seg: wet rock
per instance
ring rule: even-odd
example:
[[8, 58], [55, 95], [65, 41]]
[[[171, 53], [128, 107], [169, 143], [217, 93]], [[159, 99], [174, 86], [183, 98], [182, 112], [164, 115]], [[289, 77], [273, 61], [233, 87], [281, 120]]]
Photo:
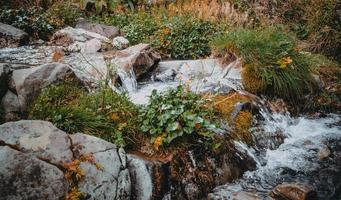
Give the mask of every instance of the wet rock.
[[174, 81], [175, 78], [177, 74], [175, 70], [173, 69], [169, 69], [161, 73], [156, 74], [154, 77], [155, 81], [166, 82], [170, 81]]
[[0, 191], [1, 195], [0, 199], [13, 199], [20, 200], [35, 199], [40, 200], [47, 199], [56, 200], [63, 199], [69, 189], [68, 183], [64, 176], [63, 172], [55, 166], [48, 163], [36, 157], [33, 157], [29, 154], [18, 151], [7, 146], [0, 146]]
[[8, 84], [9, 76], [12, 70], [11, 69], [10, 65], [6, 64], [0, 64], [0, 101], [4, 95], [5, 95], [8, 88]]
[[129, 47], [129, 41], [125, 38], [121, 36], [117, 37], [115, 37], [112, 42], [113, 47], [118, 50], [120, 50], [125, 49]]
[[75, 42], [85, 42], [92, 39], [97, 39], [101, 41], [105, 41], [109, 40], [108, 38], [97, 33], [88, 31], [83, 29], [79, 28], [66, 27], [66, 28], [60, 30], [54, 33], [50, 41], [51, 44], [55, 44], [55, 45], [67, 47]]
[[87, 22], [85, 19], [79, 19], [76, 25], [76, 28], [83, 29], [92, 32], [94, 32], [108, 38], [112, 38], [116, 37], [120, 35], [120, 29], [116, 27], [102, 24], [92, 23]]
[[278, 185], [270, 192], [270, 196], [276, 200], [317, 200], [317, 194], [314, 189], [311, 186], [303, 184], [295, 183], [284, 183], [279, 185]]
[[3, 106], [4, 112], [4, 120], [7, 121], [15, 121], [20, 119], [21, 117], [20, 103], [19, 102], [18, 96], [9, 90], [5, 93], [7, 94], [2, 98], [1, 103], [2, 108]]
[[85, 42], [81, 49], [81, 53], [93, 53], [98, 52], [101, 48], [102, 43], [101, 42], [99, 39], [95, 38]]
[[323, 146], [325, 147], [320, 148], [317, 154], [317, 158], [322, 161], [323, 160], [329, 157], [331, 153], [330, 149], [326, 146]]
[[254, 143], [255, 147], [256, 147], [261, 150], [262, 149], [267, 149], [274, 150], [278, 148], [284, 141], [286, 137], [281, 130], [279, 130], [273, 133], [265, 132], [261, 130], [257, 131], [253, 131], [252, 136], [252, 140]]
[[[47, 169], [53, 168], [60, 169], [66, 173], [69, 169], [64, 165], [78, 160], [80, 169], [84, 172], [82, 177], [78, 182], [78, 190], [83, 193], [86, 198], [93, 200], [116, 199], [130, 199], [131, 193], [131, 181], [129, 172], [127, 167], [123, 160], [126, 160], [126, 155], [123, 149], [118, 149], [115, 145], [95, 137], [78, 133], [73, 135], [69, 135], [53, 126], [50, 122], [31, 120], [11, 122], [0, 125], [0, 161], [7, 164], [0, 166], [0, 175], [4, 175], [0, 180], [0, 185], [5, 184], [6, 188], [16, 188], [17, 184], [21, 186], [19, 195], [24, 197], [36, 192], [29, 183], [34, 182], [34, 188], [38, 189], [45, 195], [46, 190], [51, 195], [58, 191], [57, 197], [63, 196], [67, 193], [68, 181], [61, 185], [55, 185], [57, 172], [37, 174], [36, 177], [28, 176], [19, 176], [18, 181], [15, 173], [9, 173], [6, 171], [24, 174], [30, 173], [29, 169], [30, 163], [34, 160], [42, 161], [47, 164]], [[5, 147], [23, 154], [23, 158], [19, 157], [18, 161], [6, 155], [2, 156], [1, 149]], [[64, 181], [64, 176], [60, 170], [60, 175]], [[55, 199], [53, 198], [42, 198], [33, 198], [35, 199]], [[53, 192], [48, 191], [53, 186]], [[50, 184], [45, 186], [45, 181]], [[2, 167], [7, 168], [2, 171]], [[45, 179], [40, 181], [41, 177]], [[21, 162], [23, 165], [18, 166]], [[66, 188], [65, 192], [61, 191]], [[11, 155], [16, 156], [12, 152]], [[19, 171], [15, 170], [22, 169]]]
[[40, 93], [42, 89], [52, 84], [55, 84], [70, 79], [74, 78], [75, 76], [71, 69], [67, 65], [58, 63], [51, 63], [32, 68], [17, 70], [13, 71], [10, 87], [13, 91], [16, 91], [19, 101], [20, 107], [19, 111], [20, 110], [24, 115], [28, 108], [28, 107], [35, 99]]
[[7, 24], [4, 24], [0, 22], [0, 48], [11, 47], [17, 47], [24, 44], [26, 41], [27, 43], [28, 36], [29, 35], [25, 32], [19, 29]]
[[153, 50], [149, 44], [140, 44], [128, 48], [124, 50], [120, 51], [118, 51], [113, 55], [114, 57], [111, 61], [111, 63], [119, 68], [124, 71], [129, 72], [133, 70], [137, 78], [141, 77], [144, 74], [148, 72], [154, 67], [157, 65], [161, 58], [160, 54]]

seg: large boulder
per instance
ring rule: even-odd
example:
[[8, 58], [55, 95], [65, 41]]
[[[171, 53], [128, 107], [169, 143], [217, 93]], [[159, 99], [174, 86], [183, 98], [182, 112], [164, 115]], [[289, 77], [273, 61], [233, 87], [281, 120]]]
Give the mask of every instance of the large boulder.
[[101, 83], [107, 79], [109, 79], [112, 77], [108, 77], [109, 72], [108, 69], [109, 68], [102, 54], [98, 53], [85, 53], [87, 54], [79, 53], [74, 53], [64, 58], [61, 62], [68, 64], [70, 67], [74, 72], [78, 78], [88, 89], [90, 89], [98, 87]]
[[16, 91], [18, 98], [20, 106], [20, 111], [24, 113], [26, 112], [29, 106], [35, 99], [40, 93], [42, 89], [50, 85], [68, 80], [75, 78], [73, 71], [69, 67], [69, 66], [64, 64], [58, 63], [52, 63], [26, 69], [22, 69], [13, 71], [9, 86], [12, 91]]
[[0, 48], [11, 47], [17, 47], [27, 42], [28, 34], [25, 32], [19, 29], [7, 24], [4, 24], [0, 22]]
[[[10, 191], [1, 193], [4, 199], [11, 199], [15, 191], [11, 192], [19, 186], [18, 193], [23, 199], [30, 199], [30, 195], [35, 195], [34, 199], [60, 199], [67, 193], [67, 189], [76, 185], [78, 191], [82, 193], [84, 198], [93, 200], [116, 199], [130, 199], [131, 193], [131, 184], [129, 172], [127, 166], [127, 160], [125, 151], [112, 144], [95, 137], [78, 133], [73, 135], [69, 135], [58, 129], [49, 122], [32, 120], [11, 122], [0, 125], [0, 161], [5, 164], [0, 166], [0, 190], [6, 188]], [[78, 172], [78, 181], [71, 179], [64, 180], [63, 172], [66, 178], [73, 173], [75, 168]], [[56, 194], [54, 198], [49, 198], [46, 193], [52, 195]], [[22, 176], [26, 178], [20, 178]]]
[[278, 185], [271, 191], [270, 196], [276, 200], [317, 200], [317, 194], [313, 187], [309, 185], [297, 183], [285, 183]]
[[57, 167], [37, 157], [30, 156], [29, 154], [18, 151], [8, 146], [0, 146], [0, 191], [1, 195], [0, 199], [7, 200], [26, 200], [31, 199], [42, 200], [46, 199], [53, 200], [60, 200], [66, 195], [69, 189], [68, 183], [64, 176], [63, 172]]
[[[148, 72], [154, 68], [158, 63], [161, 59], [161, 55], [154, 50], [153, 50], [149, 44], [139, 44], [134, 46], [133, 46], [121, 51], [117, 51], [112, 54], [111, 56], [112, 60], [111, 61], [112, 65], [117, 67], [121, 70], [128, 72], [133, 71], [138, 79], [140, 77], [144, 74]], [[111, 57], [107, 55], [107, 57], [109, 57], [110, 58]]]
[[120, 29], [116, 27], [102, 24], [94, 23], [90, 23], [83, 19], [79, 19], [76, 25], [76, 28], [83, 29], [92, 32], [94, 32], [108, 38], [112, 38], [116, 37], [120, 35]]

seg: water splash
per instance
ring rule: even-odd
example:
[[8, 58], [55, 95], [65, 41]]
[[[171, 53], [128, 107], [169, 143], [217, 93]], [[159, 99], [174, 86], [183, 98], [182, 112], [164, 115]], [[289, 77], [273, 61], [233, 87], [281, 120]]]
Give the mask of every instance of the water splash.
[[[341, 140], [341, 128], [338, 124], [341, 120], [341, 115], [330, 115], [325, 118], [315, 119], [311, 119], [304, 117], [293, 118], [286, 114], [276, 114], [270, 115], [267, 113], [262, 112], [264, 119], [263, 130], [267, 132], [274, 132], [280, 128], [287, 137], [279, 148], [274, 150], [267, 149], [263, 159], [267, 160], [263, 166], [258, 165], [258, 169], [254, 171], [249, 171], [244, 174], [243, 178], [233, 183], [217, 187], [210, 196], [213, 199], [231, 199], [237, 192], [244, 191], [251, 191], [258, 194], [261, 197], [266, 198], [268, 192], [278, 184], [286, 181], [291, 182], [299, 181], [309, 183], [316, 187], [322, 199], [328, 199], [335, 188], [333, 181], [320, 180], [318, 176], [318, 172], [323, 170], [326, 166], [319, 160], [317, 155], [320, 148], [324, 148], [327, 141], [335, 141], [338, 145]], [[321, 191], [323, 186], [329, 191]], [[248, 149], [244, 145], [243, 149]], [[253, 155], [257, 159], [257, 155]], [[329, 176], [327, 180], [331, 180]], [[252, 151], [247, 152], [252, 154]]]

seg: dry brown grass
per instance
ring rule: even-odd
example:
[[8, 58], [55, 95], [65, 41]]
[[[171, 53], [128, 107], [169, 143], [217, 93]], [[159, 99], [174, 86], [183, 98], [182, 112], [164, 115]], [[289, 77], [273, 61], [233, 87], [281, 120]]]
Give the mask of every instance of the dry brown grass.
[[225, 21], [233, 24], [234, 25], [243, 25], [249, 22], [249, 16], [245, 13], [239, 12], [233, 7], [231, 3], [227, 2], [222, 2], [218, 0], [181, 0], [174, 3], [170, 4], [167, 8], [170, 14], [175, 15], [185, 13], [191, 13], [195, 14], [198, 18], [207, 20], [208, 19], [215, 21]]

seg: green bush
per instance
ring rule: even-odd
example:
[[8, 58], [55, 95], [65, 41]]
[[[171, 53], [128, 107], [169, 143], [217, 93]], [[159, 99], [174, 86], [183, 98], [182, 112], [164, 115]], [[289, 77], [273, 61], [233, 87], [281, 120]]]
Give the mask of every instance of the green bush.
[[51, 34], [54, 29], [54, 28], [48, 21], [46, 17], [41, 11], [41, 9], [36, 7], [31, 7], [33, 8], [25, 9], [21, 8], [16, 10], [12, 9], [4, 9], [0, 10], [0, 21], [4, 23], [12, 25], [26, 32], [30, 35], [32, 35], [35, 37], [40, 37], [44, 39], [46, 39], [47, 35]]
[[151, 135], [154, 146], [158, 149], [159, 146], [172, 144], [175, 140], [184, 139], [189, 139], [192, 144], [196, 142], [206, 142], [211, 140], [214, 135], [212, 129], [216, 128], [216, 119], [214, 116], [213, 110], [206, 107], [207, 101], [203, 99], [198, 95], [187, 91], [182, 87], [180, 86], [176, 89], [170, 90], [163, 94], [160, 94], [153, 90], [148, 106], [144, 107], [140, 113], [141, 127], [141, 131]]
[[57, 29], [68, 25], [69, 26], [74, 26], [76, 21], [79, 17], [83, 16], [79, 9], [76, 7], [72, 5], [70, 1], [64, 1], [57, 2], [50, 6], [48, 10], [47, 9], [44, 15], [52, 26]]
[[209, 21], [204, 21], [196, 18], [191, 15], [172, 16], [168, 16], [166, 12], [160, 11], [156, 13], [152, 13], [139, 11], [134, 13], [129, 12], [122, 14], [117, 14], [95, 19], [121, 28], [124, 32], [125, 36], [130, 42], [133, 45], [140, 43], [149, 43], [166, 58], [181, 59], [193, 59], [202, 58], [210, 55], [211, 51], [209, 44], [213, 37], [217, 35], [225, 29], [225, 27], [218, 24], [214, 24]]
[[310, 73], [310, 59], [303, 53], [298, 50], [295, 39], [292, 35], [287, 34], [281, 27], [268, 27], [267, 28], [254, 30], [246, 29], [238, 29], [230, 32], [221, 37], [217, 38], [212, 44], [218, 51], [238, 55], [236, 56], [241, 57], [244, 63], [243, 76], [243, 83], [246, 89], [254, 93], [266, 94], [270, 96], [280, 97], [293, 102], [303, 98], [313, 87], [313, 82]]
[[30, 118], [50, 121], [59, 128], [69, 133], [73, 133], [80, 132], [96, 136], [119, 145], [133, 144], [136, 140], [137, 128], [136, 121], [137, 123], [137, 108], [130, 102], [126, 96], [114, 92], [110, 89], [103, 89], [97, 92], [89, 94], [84, 90], [71, 84], [61, 84], [63, 85], [51, 86], [43, 90], [41, 94], [34, 103], [30, 111]]

